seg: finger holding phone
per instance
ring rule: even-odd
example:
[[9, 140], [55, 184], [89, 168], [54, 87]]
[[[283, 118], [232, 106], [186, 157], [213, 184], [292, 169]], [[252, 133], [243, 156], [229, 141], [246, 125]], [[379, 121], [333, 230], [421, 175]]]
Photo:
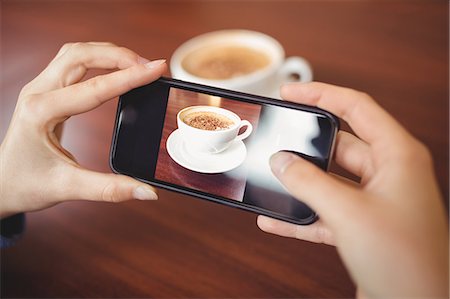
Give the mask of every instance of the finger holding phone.
[[[89, 111], [109, 100], [131, 89], [148, 83], [159, 78], [166, 68], [164, 60], [149, 61], [130, 50], [107, 43], [71, 43], [64, 45], [45, 70], [23, 88], [19, 96], [14, 114], [7, 133], [0, 147], [1, 181], [0, 219], [18, 213], [43, 209], [63, 201], [77, 199], [119, 202], [128, 199], [157, 199], [153, 188], [129, 177], [120, 175], [99, 173], [81, 168], [70, 153], [61, 146], [59, 136], [62, 123], [71, 116]], [[110, 73], [81, 81], [89, 69], [97, 69], [114, 70]]]
[[413, 137], [385, 111], [366, 94], [349, 89], [319, 83], [288, 84], [281, 89], [281, 96], [287, 100], [318, 107], [330, 111], [346, 121], [358, 137], [342, 131], [337, 136], [335, 159], [338, 164], [361, 178], [361, 183], [357, 186], [335, 178], [295, 155], [287, 153], [279, 153], [273, 156], [270, 161], [273, 172], [290, 192], [316, 210], [322, 219], [309, 226], [299, 226], [262, 216], [258, 217], [258, 225], [264, 231], [288, 237], [335, 245], [358, 288], [360, 293], [369, 297], [387, 298], [416, 296], [421, 297], [448, 297], [448, 229], [441, 195], [436, 182], [431, 155], [424, 145]]

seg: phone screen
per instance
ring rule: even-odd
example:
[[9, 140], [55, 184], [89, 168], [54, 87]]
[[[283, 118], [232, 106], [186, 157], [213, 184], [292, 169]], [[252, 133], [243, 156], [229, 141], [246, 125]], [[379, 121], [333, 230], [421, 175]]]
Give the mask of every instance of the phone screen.
[[[155, 83], [123, 96], [119, 104], [119, 114], [116, 125], [115, 143], [112, 162], [113, 166], [116, 170], [174, 190], [185, 190], [192, 194], [205, 195], [219, 200], [224, 203], [231, 203], [286, 220], [301, 223], [311, 223], [316, 217], [314, 211], [288, 193], [272, 173], [269, 164], [270, 156], [279, 151], [289, 151], [304, 157], [325, 170], [331, 154], [336, 127], [329, 117], [318, 112], [299, 110], [293, 107], [285, 107], [247, 99], [243, 101], [233, 96], [194, 90], [171, 84]], [[128, 155], [126, 159], [119, 158]]]

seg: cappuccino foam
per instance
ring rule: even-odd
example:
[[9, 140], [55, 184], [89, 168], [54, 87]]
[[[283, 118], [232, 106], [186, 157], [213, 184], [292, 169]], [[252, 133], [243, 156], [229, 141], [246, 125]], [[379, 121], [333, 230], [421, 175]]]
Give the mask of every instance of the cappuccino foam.
[[196, 112], [193, 112], [186, 115], [182, 120], [188, 125], [192, 127], [204, 130], [214, 131], [227, 129], [234, 125], [234, 122], [226, 116], [214, 112], [204, 111], [200, 111]]
[[198, 77], [217, 80], [226, 79], [249, 74], [265, 67], [270, 64], [270, 58], [263, 52], [247, 47], [236, 45], [228, 45], [226, 46], [217, 46], [205, 47], [186, 55], [182, 62], [182, 67], [188, 72]]

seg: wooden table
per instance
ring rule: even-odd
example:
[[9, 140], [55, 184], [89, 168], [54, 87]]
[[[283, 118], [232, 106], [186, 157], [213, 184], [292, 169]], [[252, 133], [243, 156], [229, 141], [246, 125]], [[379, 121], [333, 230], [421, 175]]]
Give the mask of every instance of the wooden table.
[[[230, 28], [242, 28], [260, 31], [275, 37], [284, 45], [287, 55], [302, 55], [311, 62], [316, 80], [352, 87], [367, 92], [431, 149], [434, 156], [437, 176], [444, 196], [448, 194], [448, 1], [387, 1], [379, 2], [335, 1], [115, 1], [38, 1], [1, 1], [2, 57], [1, 119], [0, 136], [4, 136], [20, 89], [43, 69], [63, 43], [70, 41], [109, 41], [126, 46], [149, 58], [170, 57], [176, 47], [189, 38], [208, 31]], [[158, 202], [132, 202], [113, 204], [74, 201], [27, 215], [27, 230], [21, 242], [15, 247], [1, 251], [1, 297], [7, 297], [248, 297], [260, 298], [281, 297], [353, 297], [355, 289], [334, 248], [268, 235], [258, 230], [253, 214], [161, 190]], [[67, 124], [62, 144], [75, 155], [82, 165], [95, 170], [109, 172], [108, 155], [116, 105], [113, 101], [91, 112], [71, 118]]]

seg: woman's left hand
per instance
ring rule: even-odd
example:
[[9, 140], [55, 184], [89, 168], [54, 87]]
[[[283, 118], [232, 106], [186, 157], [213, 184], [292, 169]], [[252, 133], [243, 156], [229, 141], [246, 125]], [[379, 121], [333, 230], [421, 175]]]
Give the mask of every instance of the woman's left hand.
[[[18, 213], [43, 209], [64, 201], [77, 199], [116, 202], [132, 199], [158, 199], [155, 190], [148, 185], [123, 175], [98, 173], [82, 168], [68, 151], [62, 147], [57, 133], [63, 122], [73, 115], [87, 112], [116, 97], [132, 89], [158, 79], [167, 68], [164, 60], [149, 61], [128, 49], [108, 43], [66, 43], [44, 71], [22, 89], [7, 134], [0, 147], [0, 184], [1, 189], [0, 200], [0, 219]], [[85, 81], [81, 81], [89, 69], [107, 69], [116, 71], [94, 77]]]

